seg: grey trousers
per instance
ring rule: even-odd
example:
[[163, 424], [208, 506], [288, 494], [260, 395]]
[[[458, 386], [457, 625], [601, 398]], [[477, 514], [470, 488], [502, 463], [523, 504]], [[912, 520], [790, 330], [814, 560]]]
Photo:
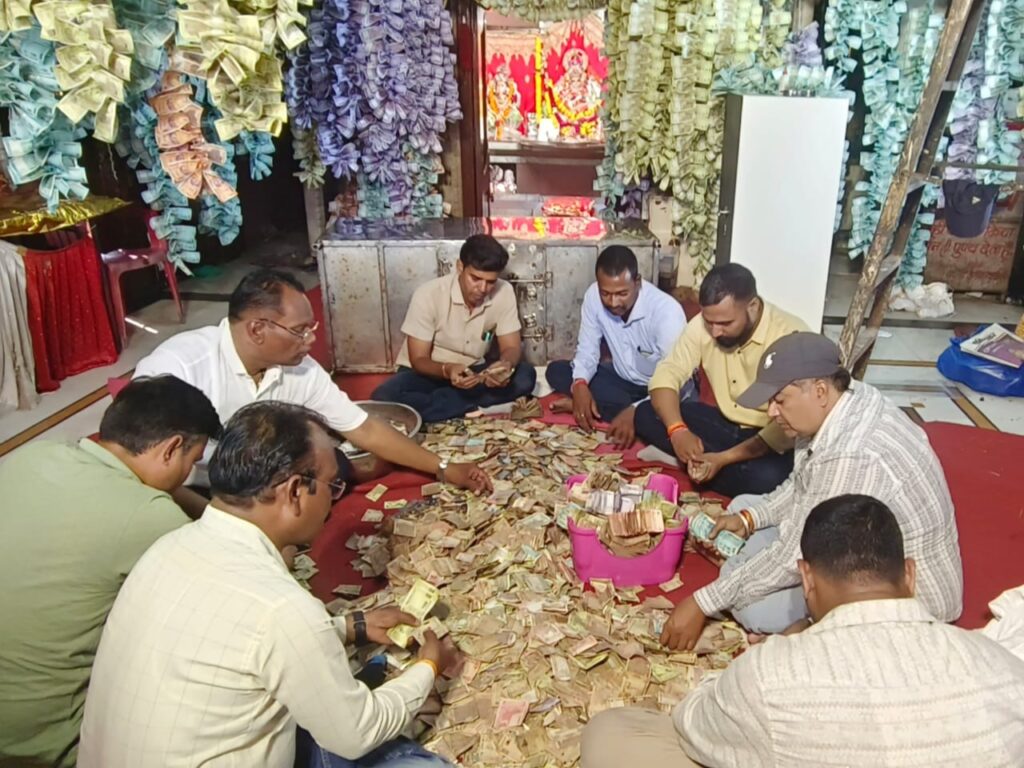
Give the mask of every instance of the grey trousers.
[[[732, 611], [734, 618], [750, 632], [761, 634], [774, 634], [781, 633], [794, 623], [808, 615], [801, 585], [777, 591], [742, 609]], [[772, 526], [757, 531], [752, 534], [741, 551], [722, 565], [721, 575], [727, 575], [779, 539], [778, 527]], [[759, 495], [742, 495], [735, 498], [727, 508], [730, 513], [738, 512], [760, 499]]]

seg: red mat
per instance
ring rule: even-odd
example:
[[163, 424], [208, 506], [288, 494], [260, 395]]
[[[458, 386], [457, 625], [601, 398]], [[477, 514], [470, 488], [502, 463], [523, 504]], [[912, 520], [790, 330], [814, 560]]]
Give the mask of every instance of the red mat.
[[965, 583], [964, 611], [957, 625], [968, 628], [978, 628], [991, 619], [986, 605], [1004, 590], [1024, 584], [1024, 495], [1020, 484], [1024, 462], [1024, 437], [972, 427], [943, 423], [927, 423], [925, 429], [943, 466], [956, 510]]

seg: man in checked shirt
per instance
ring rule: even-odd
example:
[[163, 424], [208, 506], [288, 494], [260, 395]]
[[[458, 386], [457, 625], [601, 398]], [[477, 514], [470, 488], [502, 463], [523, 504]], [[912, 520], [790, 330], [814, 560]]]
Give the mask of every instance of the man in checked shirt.
[[941, 466], [923, 431], [874, 387], [852, 380], [841, 364], [837, 346], [822, 335], [803, 332], [779, 338], [763, 354], [754, 384], [736, 400], [744, 407], [755, 408], [769, 402], [768, 414], [797, 443], [793, 473], [778, 489], [764, 496], [737, 496], [710, 536], [726, 529], [748, 540], [744, 548], [724, 564], [718, 579], [678, 604], [664, 627], [660, 641], [672, 649], [689, 650], [695, 645], [708, 617], [728, 611], [752, 633], [779, 633], [808, 616], [797, 568], [804, 520], [817, 503], [845, 494], [865, 494], [880, 500], [892, 510], [903, 532], [907, 553], [918, 565], [917, 596], [927, 610], [941, 621], [954, 621], [962, 611], [963, 577], [953, 506]]

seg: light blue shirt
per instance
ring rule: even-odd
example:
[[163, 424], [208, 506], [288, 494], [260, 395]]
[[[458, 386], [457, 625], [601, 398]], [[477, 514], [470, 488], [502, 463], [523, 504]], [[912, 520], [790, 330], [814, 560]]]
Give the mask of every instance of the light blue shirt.
[[602, 337], [606, 342], [611, 353], [614, 370], [620, 377], [637, 385], [646, 387], [659, 361], [669, 353], [686, 325], [685, 315], [679, 302], [647, 281], [642, 280], [638, 298], [626, 322], [606, 310], [601, 301], [596, 281], [586, 290], [582, 305], [582, 314], [577, 347], [572, 364], [573, 379], [583, 379], [589, 382], [597, 371], [600, 360]]

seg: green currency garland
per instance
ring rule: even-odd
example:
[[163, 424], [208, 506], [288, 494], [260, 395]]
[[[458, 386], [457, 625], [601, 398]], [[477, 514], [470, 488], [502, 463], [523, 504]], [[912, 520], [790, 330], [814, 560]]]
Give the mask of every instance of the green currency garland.
[[714, 2], [707, 0], [609, 0], [604, 40], [609, 63], [605, 116], [606, 134], [606, 160], [599, 175], [600, 190], [611, 200], [621, 195], [624, 188], [647, 177], [672, 196], [673, 227], [676, 235], [685, 238], [691, 255], [697, 259], [697, 274], [705, 274], [713, 264], [717, 234], [717, 213], [724, 126], [724, 99], [712, 94], [711, 85], [718, 70], [749, 67], [757, 63], [771, 69], [782, 63], [782, 50], [791, 22], [788, 0]]

